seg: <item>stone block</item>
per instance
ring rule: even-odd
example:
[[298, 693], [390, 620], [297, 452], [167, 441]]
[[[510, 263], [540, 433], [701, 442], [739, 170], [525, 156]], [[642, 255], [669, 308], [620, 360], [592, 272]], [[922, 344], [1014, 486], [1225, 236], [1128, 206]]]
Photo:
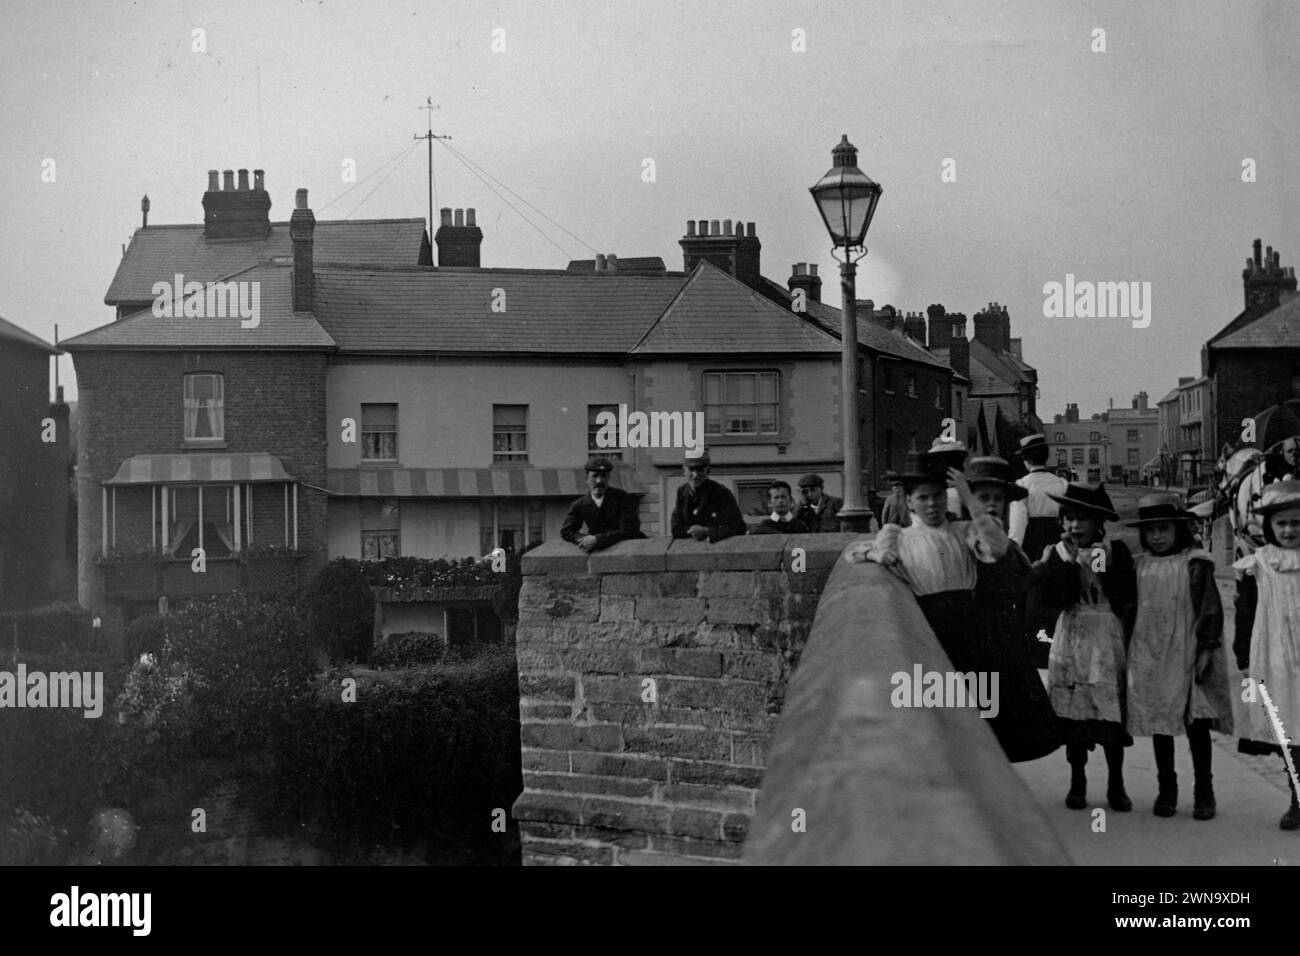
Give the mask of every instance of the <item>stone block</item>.
[[560, 653], [560, 658], [566, 671], [571, 671], [582, 674], [615, 674], [630, 675], [635, 671], [637, 656], [634, 650], [612, 646], [564, 648]]
[[530, 790], [549, 791], [637, 798], [646, 798], [653, 795], [655, 783], [649, 780], [629, 779], [607, 776], [549, 773], [540, 773], [525, 771], [523, 775], [524, 786]]
[[584, 797], [581, 804], [581, 825], [589, 827], [597, 827], [618, 830], [630, 830], [645, 833], [666, 833], [671, 808], [663, 804], [629, 801], [600, 797]]
[[786, 536], [778, 535], [747, 535], [733, 537], [717, 543], [701, 542], [690, 539], [674, 539], [667, 553], [667, 567], [668, 571], [737, 570], [775, 570], [781, 567]]
[[575, 697], [575, 679], [570, 676], [561, 676], [524, 672], [519, 675], [519, 692], [522, 699], [534, 698], [569, 701]]
[[669, 571], [658, 573], [640, 573], [607, 575], [602, 580], [602, 595], [638, 597], [696, 597], [698, 574], [693, 571]]
[[521, 751], [521, 761], [523, 770], [563, 772], [570, 772], [570, 755], [566, 752], [559, 752], [548, 750], [540, 750], [524, 747]]
[[732, 753], [732, 746], [729, 735], [723, 732], [656, 726], [648, 728], [627, 727], [624, 731], [625, 750], [632, 753], [668, 757], [678, 757], [708, 760], [730, 760]]
[[666, 567], [666, 554], [671, 543], [670, 538], [646, 538], [621, 541], [607, 549], [594, 552], [590, 555], [588, 567], [592, 574], [650, 572], [664, 571]]
[[842, 555], [848, 545], [860, 539], [871, 539], [875, 535], [861, 535], [844, 532], [825, 534], [800, 534], [787, 536], [782, 568], [791, 569], [795, 561], [793, 548], [804, 548], [804, 565], [807, 570], [832, 568]]
[[724, 815], [721, 811], [674, 806], [667, 825], [667, 832], [674, 836], [687, 837], [704, 840], [721, 840], [721, 824]]
[[643, 687], [640, 676], [629, 674], [621, 677], [615, 676], [604, 677], [598, 676], [585, 676], [582, 682], [584, 700], [591, 702], [630, 704], [641, 704]]
[[635, 601], [635, 616], [637, 621], [646, 622], [668, 622], [686, 625], [697, 624], [705, 619], [705, 600], [693, 597], [638, 597]]
[[552, 792], [534, 792], [526, 790], [516, 799], [510, 816], [517, 821], [536, 821], [560, 824], [577, 824], [581, 822], [581, 811], [582, 797], [575, 794], [564, 794]]
[[575, 575], [586, 574], [588, 567], [588, 555], [575, 545], [555, 538], [524, 554], [521, 561], [522, 572], [525, 577], [549, 575]]
[[763, 772], [762, 768], [744, 767], [726, 763], [699, 761], [671, 760], [669, 764], [669, 778], [674, 783], [684, 783], [710, 785], [717, 787], [735, 787], [756, 789], [760, 786]]
[[541, 703], [537, 702], [523, 701], [520, 705], [520, 716], [522, 721], [537, 721], [567, 719], [573, 717], [573, 704], [569, 702], [547, 702]]
[[594, 701], [585, 703], [586, 713], [591, 719], [602, 722], [644, 727], [661, 722], [658, 706], [653, 704], [614, 703]]
[[524, 821], [519, 824], [520, 834], [525, 838], [534, 837], [540, 839], [573, 839], [576, 830], [581, 829], [572, 825], [537, 821]]
[[722, 654], [716, 650], [687, 648], [669, 647], [665, 648], [643, 648], [640, 652], [637, 672], [683, 676], [708, 677], [720, 677], [722, 673]]
[[723, 860], [738, 861], [742, 851], [741, 845], [730, 841], [693, 839], [675, 835], [655, 834], [650, 837], [651, 851], [678, 854], [685, 856], [716, 858]]
[[723, 624], [711, 621], [706, 621], [698, 626], [688, 640], [686, 646], [717, 648], [747, 648], [753, 646], [755, 625], [749, 624]]
[[599, 578], [586, 576], [582, 577], [551, 573], [524, 578], [519, 599], [519, 624], [548, 624], [596, 621], [599, 615]]
[[525, 845], [525, 856], [532, 861], [525, 865], [548, 865], [548, 862], [571, 862], [586, 865], [612, 865], [614, 861], [614, 847], [567, 841], [552, 841], [528, 840]]
[[782, 597], [755, 597], [753, 598], [708, 598], [707, 619], [710, 623], [721, 624], [745, 624], [762, 625], [781, 620]]
[[574, 839], [597, 840], [624, 849], [634, 850], [647, 848], [649, 844], [649, 838], [647, 834], [630, 831], [613, 830], [582, 826], [572, 827]]
[[729, 859], [702, 859], [672, 853], [635, 850], [637, 851], [620, 852], [617, 858], [617, 865], [636, 866], [717, 866], [738, 865], [737, 861]]
[[725, 839], [739, 844], [744, 842], [750, 829], [751, 817], [749, 813], [742, 812], [727, 815], [723, 821], [723, 835]]
[[727, 650], [722, 653], [722, 673], [729, 678], [744, 680], [765, 681], [775, 678], [783, 672], [782, 660], [779, 654], [750, 650]]
[[582, 752], [572, 754], [572, 771], [577, 773], [640, 778], [665, 782], [668, 778], [668, 764], [665, 760], [638, 756], [629, 756]]
[[764, 767], [770, 746], [770, 737], [766, 735], [736, 734], [732, 736], [732, 751], [731, 762], [737, 765]]
[[758, 593], [758, 574], [775, 574], [779, 577], [779, 572], [758, 572], [750, 570], [708, 570], [699, 572], [698, 595], [702, 597], [751, 597]]
[[697, 680], [664, 680], [659, 688], [659, 702], [665, 706], [708, 709], [722, 711], [762, 711], [767, 695], [763, 685], [752, 682], [701, 679]]
[[556, 722], [552, 723], [524, 723], [521, 727], [521, 739], [524, 746], [561, 751], [577, 750], [618, 751], [623, 749], [621, 729], [616, 725], [597, 724], [593, 725], [577, 725], [569, 723]]
[[599, 621], [604, 622], [620, 622], [635, 621], [635, 598], [603, 594], [600, 598]]
[[755, 790], [725, 789], [704, 785], [678, 784], [662, 785], [657, 795], [660, 800], [676, 805], [691, 805], [748, 813], [754, 809]]

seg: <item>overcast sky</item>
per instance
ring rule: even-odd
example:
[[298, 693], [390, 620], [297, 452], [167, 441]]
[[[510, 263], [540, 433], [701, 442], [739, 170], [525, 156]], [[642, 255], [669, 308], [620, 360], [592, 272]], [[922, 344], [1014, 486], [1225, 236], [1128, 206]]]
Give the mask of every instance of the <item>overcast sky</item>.
[[[1146, 389], [1154, 404], [1182, 375], [1199, 374], [1199, 346], [1243, 307], [1240, 273], [1255, 236], [1281, 251], [1283, 265], [1300, 265], [1300, 123], [1297, 6], [1280, 2], [1081, 3], [1005, 2], [606, 2], [400, 3], [279, 2], [52, 4], [8, 1], [0, 47], [0, 315], [48, 340], [78, 334], [112, 320], [103, 298], [148, 193], [153, 224], [201, 222], [207, 169], [265, 168], [273, 221], [288, 219], [297, 187], [307, 187], [318, 219], [424, 217], [427, 209], [423, 103], [432, 96], [435, 131], [452, 136], [451, 146], [572, 233], [575, 240], [503, 190], [556, 244], [542, 236], [443, 147], [435, 146], [436, 205], [477, 207], [485, 265], [556, 268], [593, 251], [659, 256], [679, 270], [686, 219], [755, 220], [766, 276], [784, 282], [794, 261], [815, 261], [828, 278], [823, 297], [839, 304], [830, 244], [807, 190], [831, 164], [830, 150], [845, 132], [860, 151], [859, 166], [885, 187], [858, 278], [858, 297], [915, 311], [935, 302], [970, 315], [994, 299], [1007, 305], [1027, 361], [1040, 370], [1040, 414], [1047, 420], [1072, 400], [1085, 415]], [[1136, 329], [1128, 318], [1044, 318], [1044, 286], [1069, 274], [1078, 280], [1151, 282], [1151, 325]], [[346, 160], [355, 160], [359, 188], [342, 179]], [[1245, 158], [1256, 161], [1256, 183], [1241, 181]], [[955, 160], [956, 182], [941, 181], [945, 159]], [[655, 182], [642, 181], [646, 158], [654, 160]], [[62, 358], [63, 381], [73, 386], [71, 359]], [[193, 52], [195, 29], [203, 29], [205, 52]], [[54, 183], [41, 177], [54, 159]]]

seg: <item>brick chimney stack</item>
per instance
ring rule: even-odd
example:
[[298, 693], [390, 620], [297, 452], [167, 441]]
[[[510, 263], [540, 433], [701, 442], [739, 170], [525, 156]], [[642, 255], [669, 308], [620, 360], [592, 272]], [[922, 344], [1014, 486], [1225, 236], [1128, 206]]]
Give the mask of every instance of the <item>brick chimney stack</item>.
[[1276, 305], [1293, 297], [1297, 291], [1297, 281], [1293, 267], [1282, 267], [1280, 263], [1280, 252], [1276, 252], [1269, 245], [1261, 259], [1261, 239], [1253, 240], [1253, 257], [1246, 260], [1246, 266], [1242, 274], [1245, 305], [1248, 309], [1254, 302]]
[[800, 263], [795, 263], [792, 268], [792, 274], [788, 280], [787, 285], [791, 293], [800, 288], [804, 289], [807, 300], [820, 302], [820, 296], [822, 285], [822, 280], [818, 273], [818, 264]]
[[748, 285], [757, 289], [760, 282], [761, 248], [754, 223], [736, 222], [734, 231], [731, 220], [699, 220], [698, 224], [694, 221], [688, 221], [686, 235], [678, 242], [683, 251], [685, 272], [693, 271], [701, 260], [706, 260]]
[[903, 330], [907, 336], [917, 341], [924, 346], [926, 342], [926, 325], [925, 318], [918, 312], [908, 312], [904, 317]]
[[483, 235], [476, 223], [476, 210], [472, 208], [453, 210], [447, 206], [440, 210], [441, 223], [434, 238], [438, 251], [438, 267], [481, 268], [481, 247]]
[[948, 349], [953, 336], [952, 322], [946, 315], [945, 307], [941, 304], [932, 304], [927, 307], [926, 311], [928, 319], [928, 341], [930, 350], [943, 350]]
[[295, 200], [296, 207], [290, 218], [290, 234], [293, 250], [293, 312], [310, 312], [314, 310], [314, 235], [315, 217], [308, 205], [308, 189], [297, 189]]
[[1079, 413], [1077, 403], [1071, 403], [1066, 405], [1065, 420], [1066, 423], [1079, 423]]
[[1009, 316], [1005, 307], [991, 301], [984, 310], [974, 314], [975, 339], [996, 352], [1010, 352], [1010, 339]]
[[146, 193], [141, 200], [142, 222], [142, 229], [147, 229], [148, 223], [148, 216], [151, 206], [149, 198]]
[[208, 188], [202, 200], [205, 212], [204, 225], [204, 237], [207, 241], [232, 239], [237, 240], [266, 239], [270, 232], [269, 210], [272, 202], [265, 188], [263, 171], [255, 170], [255, 185], [249, 188], [249, 170], [241, 168], [238, 172], [238, 188], [235, 184], [235, 171], [227, 170], [222, 174], [223, 188], [218, 189], [218, 174], [216, 170], [208, 171]]
[[948, 345], [949, 363], [954, 372], [968, 379], [970, 375], [970, 345], [966, 332], [966, 326], [967, 318], [964, 313], [953, 313], [946, 316], [947, 322], [951, 337]]

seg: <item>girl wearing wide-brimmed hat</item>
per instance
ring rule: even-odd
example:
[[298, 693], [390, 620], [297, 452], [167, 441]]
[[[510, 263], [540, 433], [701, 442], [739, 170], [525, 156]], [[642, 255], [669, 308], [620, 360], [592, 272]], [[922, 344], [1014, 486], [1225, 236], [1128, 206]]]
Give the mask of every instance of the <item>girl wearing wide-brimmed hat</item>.
[[1210, 731], [1233, 732], [1232, 705], [1227, 679], [1227, 664], [1222, 640], [1223, 614], [1211, 556], [1198, 547], [1194, 532], [1197, 515], [1183, 510], [1177, 496], [1164, 491], [1140, 499], [1138, 519], [1128, 525], [1138, 529], [1144, 553], [1136, 559], [1137, 601], [1127, 658], [1127, 731], [1132, 735], [1152, 735], [1159, 787], [1153, 813], [1166, 818], [1176, 813], [1177, 779], [1174, 767], [1174, 737], [1187, 733], [1194, 771], [1194, 819], [1206, 821], [1215, 815], [1216, 803], [1212, 785]]
[[[1015, 762], [1038, 759], [1056, 750], [1062, 743], [1060, 727], [1023, 635], [1030, 561], [1016, 542], [1010, 540], [1006, 553], [994, 563], [978, 562], [975, 595], [980, 614], [976, 630], [982, 669], [1000, 672], [1001, 708], [990, 723], [1009, 760]], [[1029, 492], [1012, 480], [1010, 464], [1000, 457], [978, 457], [967, 460], [963, 473], [972, 493], [996, 520], [1005, 525], [1009, 504], [1023, 499]]]
[[[1300, 732], [1300, 480], [1282, 480], [1266, 486], [1255, 513], [1261, 517], [1266, 544], [1233, 565], [1242, 575], [1236, 603], [1234, 649], [1239, 668], [1265, 690], [1276, 714], [1270, 715], [1261, 688], [1255, 687], [1249, 710], [1254, 737], [1262, 740], [1277, 739], [1273, 716], [1279, 720], [1283, 733], [1292, 738]], [[1279, 825], [1284, 830], [1300, 829], [1300, 801], [1294, 776], [1287, 774], [1291, 793], [1290, 804]], [[1292, 768], [1300, 768], [1300, 747], [1290, 747]]]
[[1059, 505], [1063, 530], [1060, 539], [1030, 571], [1030, 587], [1036, 587], [1045, 607], [1059, 610], [1049, 656], [1048, 690], [1053, 708], [1061, 721], [1072, 777], [1065, 804], [1075, 810], [1087, 806], [1085, 769], [1089, 751], [1098, 743], [1104, 748], [1109, 774], [1107, 796], [1112, 810], [1129, 811], [1132, 807], [1123, 782], [1123, 749], [1133, 741], [1125, 730], [1127, 633], [1125, 623], [1130, 620], [1136, 584], [1132, 555], [1122, 541], [1105, 542], [1105, 520], [1119, 520], [1103, 485], [1069, 484], [1064, 495], [1052, 495]]

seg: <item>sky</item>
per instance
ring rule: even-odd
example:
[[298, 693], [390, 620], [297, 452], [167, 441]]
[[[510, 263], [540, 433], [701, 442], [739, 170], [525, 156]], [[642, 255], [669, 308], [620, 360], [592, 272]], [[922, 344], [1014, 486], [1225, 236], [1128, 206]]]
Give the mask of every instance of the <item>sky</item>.
[[[49, 341], [111, 322], [104, 296], [148, 193], [151, 224], [200, 223], [208, 169], [264, 169], [275, 222], [289, 218], [295, 189], [307, 187], [317, 220], [424, 217], [428, 212], [425, 126], [452, 139], [435, 145], [436, 206], [477, 208], [484, 266], [563, 268], [570, 258], [656, 256], [678, 270], [687, 219], [755, 221], [765, 275], [783, 283], [795, 262], [818, 263], [826, 301], [840, 302], [831, 243], [807, 189], [831, 166], [831, 149], [845, 133], [859, 150], [859, 166], [885, 189], [857, 275], [857, 297], [911, 311], [936, 303], [971, 316], [992, 300], [1006, 305], [1027, 361], [1039, 370], [1039, 414], [1047, 420], [1074, 401], [1085, 416], [1146, 390], [1153, 404], [1186, 375], [1199, 375], [1201, 344], [1242, 309], [1241, 271], [1255, 237], [1281, 251], [1282, 265], [1300, 265], [1299, 5], [1276, 2], [806, 2], [783, 0], [660, 2], [354, 2], [279, 0], [52, 4], [8, 1], [0, 52], [0, 315]], [[1080, 281], [1150, 283], [1150, 317], [1045, 317], [1045, 285]], [[71, 357], [58, 360], [69, 398], [76, 396]], [[457, 154], [484, 171], [495, 192]]]

